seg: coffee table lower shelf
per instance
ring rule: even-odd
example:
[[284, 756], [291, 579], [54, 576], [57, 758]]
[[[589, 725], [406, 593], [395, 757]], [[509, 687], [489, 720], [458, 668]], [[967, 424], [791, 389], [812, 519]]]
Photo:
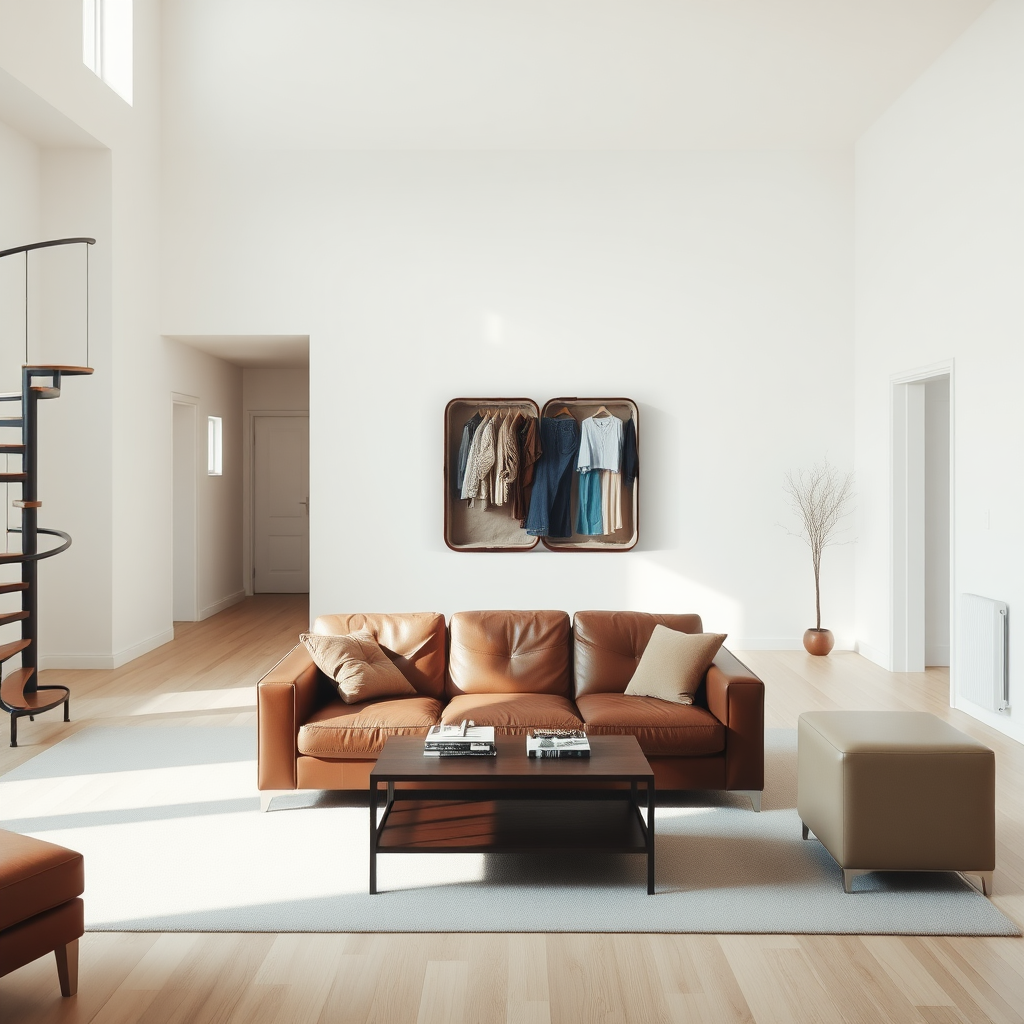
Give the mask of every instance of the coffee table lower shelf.
[[597, 850], [615, 853], [644, 855], [647, 859], [648, 893], [654, 893], [654, 842], [633, 790], [614, 794], [515, 798], [502, 795], [491, 798], [478, 792], [459, 796], [407, 795], [392, 789], [378, 825], [371, 825], [370, 893], [376, 893], [377, 853], [460, 853], [503, 852], [516, 853]]

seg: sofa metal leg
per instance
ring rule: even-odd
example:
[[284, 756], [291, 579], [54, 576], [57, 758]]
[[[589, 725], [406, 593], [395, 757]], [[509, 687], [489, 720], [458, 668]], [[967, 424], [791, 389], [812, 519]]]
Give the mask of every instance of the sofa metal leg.
[[745, 796], [750, 799], [754, 811], [759, 813], [761, 809], [762, 791], [758, 790], [736, 790], [737, 795]]
[[61, 992], [63, 997], [70, 997], [76, 995], [78, 988], [79, 940], [77, 939], [54, 949]]
[[262, 812], [267, 812], [270, 808], [271, 803], [274, 797], [293, 791], [287, 790], [268, 790], [264, 791], [260, 791], [260, 808]]
[[809, 839], [810, 832], [809, 828], [805, 823], [801, 822], [802, 828], [802, 839], [805, 841]]

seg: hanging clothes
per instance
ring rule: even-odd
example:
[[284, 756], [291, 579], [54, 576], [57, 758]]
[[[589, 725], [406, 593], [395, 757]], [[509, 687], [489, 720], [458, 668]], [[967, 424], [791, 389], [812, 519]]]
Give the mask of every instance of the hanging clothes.
[[577, 513], [575, 533], [586, 536], [594, 536], [603, 534], [602, 502], [602, 471], [589, 471], [578, 474], [578, 494]]
[[617, 417], [610, 415], [602, 417], [593, 416], [584, 420], [581, 426], [581, 437], [577, 467], [581, 472], [602, 469], [620, 472], [621, 468], [623, 432], [623, 421]]
[[622, 473], [623, 481], [627, 487], [631, 487], [638, 476], [638, 456], [636, 426], [635, 422], [631, 416], [625, 423], [623, 435]]
[[455, 489], [457, 494], [461, 496], [470, 450], [474, 436], [483, 418], [479, 410], [464, 424], [458, 455], [457, 468], [455, 480]]
[[526, 523], [526, 530], [529, 535], [564, 538], [572, 536], [571, 495], [573, 472], [580, 446], [580, 426], [574, 418], [561, 418], [543, 417], [540, 422], [542, 455], [536, 466], [535, 477]]
[[510, 487], [510, 515], [519, 521], [524, 529], [536, 464], [542, 453], [538, 420], [535, 416], [526, 415], [517, 430], [517, 450], [518, 472]]
[[600, 480], [601, 531], [602, 535], [609, 535], [623, 528], [622, 509], [622, 477], [620, 473], [607, 470], [599, 470]]
[[[494, 429], [494, 418], [492, 414], [486, 414], [474, 435], [467, 461], [467, 466], [461, 494], [462, 498], [469, 499], [469, 506], [487, 509], [489, 505], [490, 487], [489, 476], [495, 460]], [[478, 506], [477, 499], [481, 502]]]
[[518, 410], [511, 410], [501, 424], [496, 445], [496, 456], [494, 502], [500, 507], [509, 503], [511, 488], [519, 472], [517, 439], [519, 423], [523, 414]]

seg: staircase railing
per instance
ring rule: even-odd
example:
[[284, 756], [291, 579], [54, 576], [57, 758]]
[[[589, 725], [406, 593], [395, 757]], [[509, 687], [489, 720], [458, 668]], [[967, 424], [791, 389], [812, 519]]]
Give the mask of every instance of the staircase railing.
[[[70, 690], [67, 686], [41, 685], [38, 680], [38, 561], [66, 551], [73, 541], [64, 531], [39, 526], [37, 520], [42, 503], [38, 495], [38, 401], [59, 398], [63, 377], [93, 374], [88, 364], [88, 247], [96, 242], [91, 238], [68, 238], [40, 242], [0, 251], [0, 258], [25, 253], [25, 357], [20, 391], [0, 394], [0, 402], [20, 402], [20, 416], [0, 417], [0, 429], [21, 429], [21, 442], [0, 444], [0, 453], [21, 457], [21, 471], [0, 471], [0, 481], [21, 487], [21, 498], [11, 503], [21, 511], [21, 528], [11, 528], [5, 512], [6, 533], [21, 535], [20, 551], [0, 551], [0, 564], [21, 563], [21, 582], [0, 583], [0, 595], [21, 593], [21, 612], [0, 613], [0, 625], [20, 621], [22, 639], [0, 645], [0, 666], [19, 654], [22, 665], [0, 680], [0, 708], [11, 716], [11, 747], [17, 747], [17, 719], [28, 716], [31, 721], [35, 716], [63, 705], [65, 722], [70, 721]], [[33, 250], [70, 244], [83, 244], [86, 252], [86, 365], [34, 363], [29, 362], [29, 298], [28, 253]], [[61, 538], [62, 543], [39, 551], [38, 540], [40, 534]]]

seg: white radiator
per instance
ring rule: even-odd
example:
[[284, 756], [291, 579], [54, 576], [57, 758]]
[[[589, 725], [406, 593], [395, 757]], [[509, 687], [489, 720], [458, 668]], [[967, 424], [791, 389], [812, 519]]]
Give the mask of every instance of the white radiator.
[[960, 634], [959, 641], [957, 691], [960, 696], [986, 709], [1003, 712], [1008, 710], [1008, 649], [1007, 606], [1002, 602], [972, 594], [962, 594], [960, 601]]

